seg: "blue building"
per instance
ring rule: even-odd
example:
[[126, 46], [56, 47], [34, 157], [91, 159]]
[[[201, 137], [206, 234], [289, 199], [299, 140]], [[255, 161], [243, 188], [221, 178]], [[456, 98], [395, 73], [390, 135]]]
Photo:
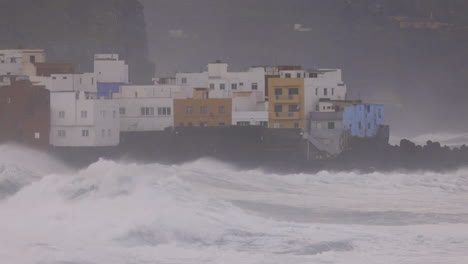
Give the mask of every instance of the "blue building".
[[375, 104], [354, 104], [356, 105], [345, 106], [343, 114], [343, 124], [345, 129], [351, 131], [351, 136], [362, 137], [376, 137], [378, 134], [380, 126], [384, 126], [384, 106]]
[[113, 93], [119, 93], [120, 87], [127, 84], [121, 83], [97, 83], [97, 85], [98, 97], [111, 98]]

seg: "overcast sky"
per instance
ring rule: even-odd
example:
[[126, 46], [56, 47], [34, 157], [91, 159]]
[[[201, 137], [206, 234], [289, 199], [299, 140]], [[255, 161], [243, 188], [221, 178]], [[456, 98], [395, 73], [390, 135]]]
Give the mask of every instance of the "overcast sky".
[[460, 120], [460, 114], [468, 113], [467, 60], [468, 56], [467, 31], [419, 30], [399, 29], [399, 23], [389, 18], [404, 12], [414, 20], [423, 20], [431, 16], [434, 21], [446, 19], [445, 14], [454, 14], [450, 6], [444, 5], [441, 9], [430, 6], [388, 5], [384, 8], [378, 5], [386, 1], [372, 0], [355, 0], [351, 1], [337, 0], [324, 1], [312, 0], [296, 0], [288, 1], [276, 0], [238, 1], [224, 0], [141, 0], [145, 7], [150, 54], [156, 65], [156, 74], [160, 76], [171, 75], [178, 71], [202, 71], [207, 63], [219, 59], [228, 62], [231, 70], [245, 70], [251, 65], [282, 64], [301, 65], [305, 67], [342, 68], [350, 96], [386, 104], [388, 122], [396, 134], [414, 135], [430, 132], [463, 132], [468, 130], [468, 122]]

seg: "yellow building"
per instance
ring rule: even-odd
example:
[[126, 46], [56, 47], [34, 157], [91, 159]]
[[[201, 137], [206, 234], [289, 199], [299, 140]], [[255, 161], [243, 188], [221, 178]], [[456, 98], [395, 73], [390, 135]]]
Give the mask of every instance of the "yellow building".
[[268, 81], [269, 107], [269, 128], [304, 128], [304, 119], [305, 121], [304, 112], [304, 78], [270, 78]]
[[198, 88], [194, 90], [194, 98], [184, 99], [174, 99], [174, 125], [182, 127], [185, 126], [205, 127], [220, 126], [230, 126], [232, 122], [232, 98], [208, 98], [208, 89], [198, 89]]

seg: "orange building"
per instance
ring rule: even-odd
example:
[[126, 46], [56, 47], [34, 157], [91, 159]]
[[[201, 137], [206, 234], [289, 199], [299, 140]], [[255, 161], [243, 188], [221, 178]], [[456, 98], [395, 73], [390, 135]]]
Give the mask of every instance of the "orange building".
[[186, 126], [206, 127], [219, 126], [229, 126], [232, 122], [232, 98], [208, 98], [208, 89], [195, 89], [194, 94], [194, 98], [186, 99], [174, 99], [174, 125], [179, 127]]

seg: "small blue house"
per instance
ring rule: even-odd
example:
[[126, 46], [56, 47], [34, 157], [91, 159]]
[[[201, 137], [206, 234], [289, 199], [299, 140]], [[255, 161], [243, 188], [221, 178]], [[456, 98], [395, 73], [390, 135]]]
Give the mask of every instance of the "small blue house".
[[384, 106], [375, 104], [355, 104], [357, 105], [345, 106], [343, 114], [343, 124], [345, 128], [350, 131], [352, 136], [361, 137], [376, 137], [378, 133], [380, 126], [384, 125]]
[[127, 84], [121, 83], [97, 83], [97, 85], [98, 97], [111, 98], [113, 93], [119, 93], [121, 85], [122, 86]]

